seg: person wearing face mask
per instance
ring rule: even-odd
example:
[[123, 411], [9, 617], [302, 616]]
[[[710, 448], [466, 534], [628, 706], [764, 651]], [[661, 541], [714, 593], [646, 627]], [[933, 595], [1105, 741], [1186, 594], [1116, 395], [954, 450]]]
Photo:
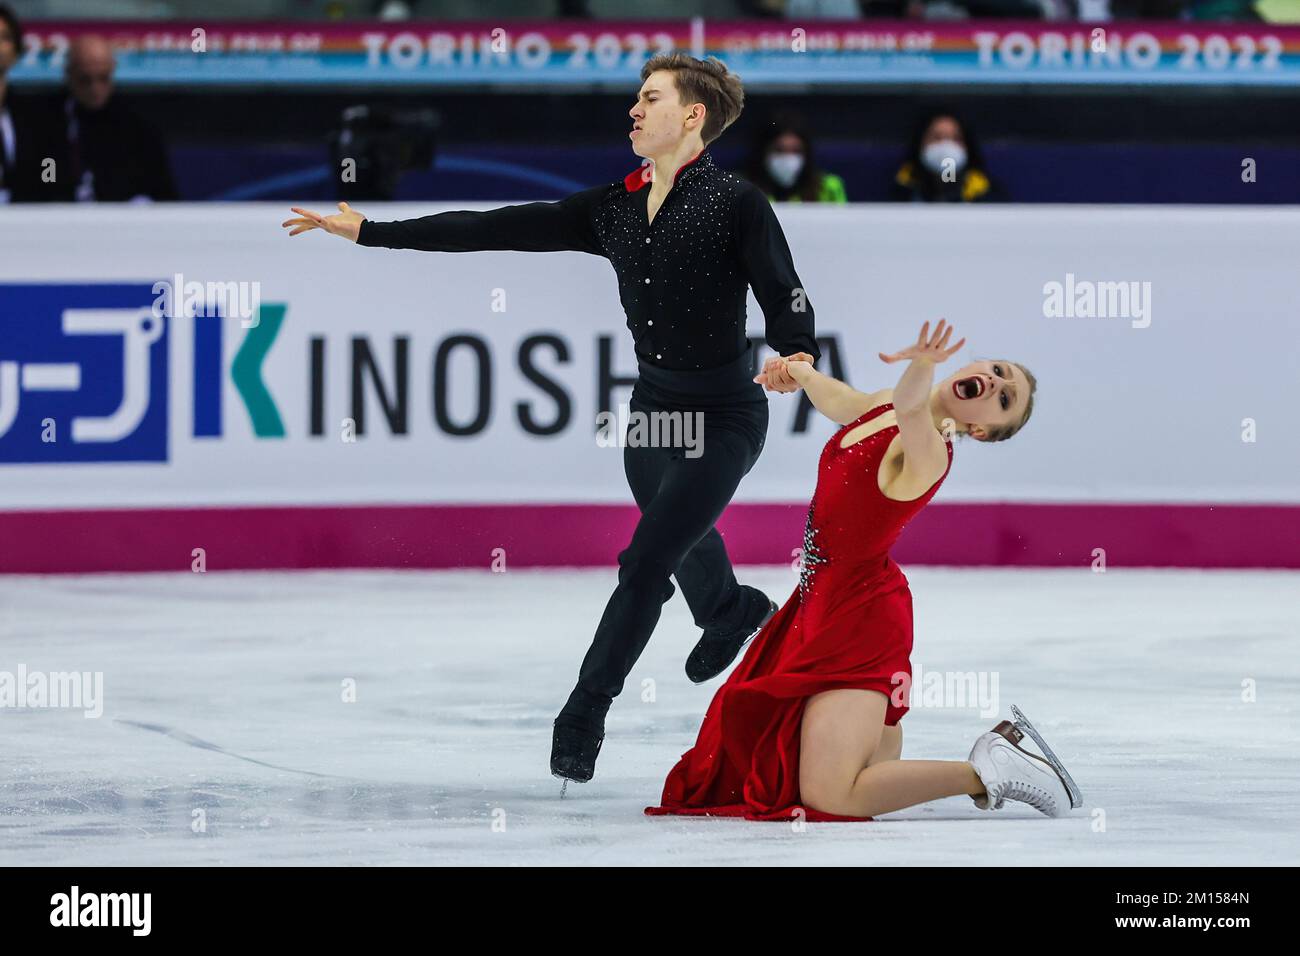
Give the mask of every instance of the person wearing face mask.
[[918, 127], [911, 141], [908, 157], [897, 171], [891, 191], [891, 199], [898, 201], [927, 202], [984, 202], [997, 200], [1002, 197], [983, 168], [983, 160], [978, 145], [969, 129], [950, 111], [931, 113]]
[[812, 143], [801, 122], [794, 116], [786, 114], [775, 117], [759, 128], [745, 172], [746, 177], [774, 202], [848, 202], [841, 177], [820, 170], [814, 160]]

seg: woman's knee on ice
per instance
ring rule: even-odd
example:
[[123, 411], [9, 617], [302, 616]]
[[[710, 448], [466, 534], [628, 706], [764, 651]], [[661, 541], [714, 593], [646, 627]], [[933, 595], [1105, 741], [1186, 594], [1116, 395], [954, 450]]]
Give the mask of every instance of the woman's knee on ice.
[[852, 789], [852, 780], [846, 780], [831, 773], [819, 772], [807, 772], [801, 766], [800, 775], [800, 798], [803, 806], [824, 813], [839, 815], [852, 815], [846, 808]]

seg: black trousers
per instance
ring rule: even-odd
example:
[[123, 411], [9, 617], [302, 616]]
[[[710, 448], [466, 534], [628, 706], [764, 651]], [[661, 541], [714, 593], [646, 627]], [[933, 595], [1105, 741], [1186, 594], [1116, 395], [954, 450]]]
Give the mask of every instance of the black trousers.
[[633, 445], [630, 439], [624, 449], [625, 474], [641, 514], [629, 545], [618, 555], [618, 583], [607, 604], [580, 671], [578, 685], [564, 711], [574, 716], [600, 713], [619, 692], [657, 625], [663, 605], [675, 592], [670, 576], [676, 578], [698, 627], [739, 625], [752, 615], [754, 600], [764, 600], [759, 592], [738, 585], [721, 536], [715, 525], [743, 478], [755, 464], [766, 440], [768, 403], [762, 387], [754, 382], [753, 345], [732, 363], [717, 369], [673, 371], [641, 363], [628, 408], [632, 413], [681, 412], [703, 427], [694, 436], [700, 448]]

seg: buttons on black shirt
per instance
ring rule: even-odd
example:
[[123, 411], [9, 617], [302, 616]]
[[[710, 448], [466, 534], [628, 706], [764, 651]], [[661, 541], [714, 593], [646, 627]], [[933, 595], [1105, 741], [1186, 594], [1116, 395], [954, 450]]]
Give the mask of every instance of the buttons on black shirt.
[[745, 320], [747, 288], [751, 286], [765, 317], [765, 340], [779, 355], [801, 351], [821, 357], [815, 339], [814, 312], [796, 272], [785, 236], [766, 196], [752, 184], [717, 167], [706, 149], [679, 170], [673, 186], [650, 224], [647, 205], [651, 184], [638, 168], [622, 182], [586, 189], [557, 202], [528, 203], [481, 212], [456, 211], [396, 222], [362, 222], [358, 241], [360, 245], [452, 252], [503, 250], [532, 251], [580, 251], [609, 258], [617, 274], [622, 305], [641, 360], [672, 369], [707, 369], [733, 362], [747, 347]]

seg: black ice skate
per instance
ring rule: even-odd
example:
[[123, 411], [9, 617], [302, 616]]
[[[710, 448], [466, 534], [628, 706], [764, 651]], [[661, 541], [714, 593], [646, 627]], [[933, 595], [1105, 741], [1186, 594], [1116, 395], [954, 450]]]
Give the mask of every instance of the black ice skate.
[[594, 733], [587, 727], [574, 723], [567, 723], [562, 716], [555, 721], [550, 765], [552, 774], [558, 778], [580, 782], [588, 782], [593, 778], [595, 761], [603, 742], [604, 732]]
[[604, 739], [604, 719], [612, 700], [577, 687], [553, 724], [553, 741], [550, 764], [552, 774], [560, 779], [586, 783], [594, 776], [594, 765]]
[[755, 589], [749, 588], [760, 600], [753, 603], [754, 612], [751, 617], [742, 627], [733, 629], [706, 629], [686, 660], [685, 670], [688, 677], [693, 683], [701, 683], [718, 675], [732, 663], [746, 644], [754, 637], [779, 609], [777, 604]]

